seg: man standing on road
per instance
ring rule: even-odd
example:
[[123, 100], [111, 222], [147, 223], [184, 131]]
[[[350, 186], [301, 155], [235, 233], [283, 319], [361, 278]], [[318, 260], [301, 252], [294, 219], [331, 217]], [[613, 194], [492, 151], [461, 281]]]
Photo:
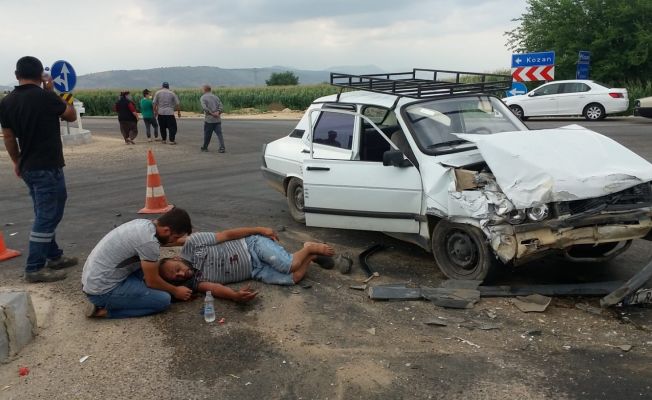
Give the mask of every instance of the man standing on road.
[[176, 145], [176, 140], [177, 124], [174, 115], [175, 109], [177, 112], [177, 116], [181, 119], [180, 108], [180, 102], [178, 97], [173, 91], [169, 90], [169, 82], [162, 82], [162, 88], [156, 92], [153, 99], [154, 115], [157, 116], [161, 135], [162, 143], [166, 144], [167, 134], [167, 130], [169, 132], [170, 145]]
[[65, 164], [63, 155], [59, 119], [71, 122], [76, 120], [76, 111], [53, 92], [52, 77], [45, 75], [42, 63], [36, 57], [26, 56], [17, 61], [15, 74], [19, 85], [8, 95], [0, 101], [0, 119], [5, 147], [14, 164], [15, 174], [24, 180], [32, 197], [35, 216], [29, 240], [29, 252], [25, 269], [25, 279], [29, 282], [49, 282], [63, 280], [67, 274], [59, 269], [77, 265], [77, 258], [63, 257], [63, 251], [55, 241], [55, 231], [63, 216], [67, 194], [63, 169]]
[[222, 133], [221, 122], [221, 115], [223, 110], [223, 106], [219, 98], [211, 92], [211, 87], [206, 84], [202, 86], [203, 94], [200, 99], [201, 106], [205, 115], [204, 130], [204, 140], [203, 145], [201, 148], [202, 151], [208, 151], [208, 146], [210, 142], [213, 132], [215, 132], [220, 144], [219, 150], [220, 154], [225, 152], [225, 147]]
[[123, 318], [143, 316], [161, 312], [168, 308], [171, 302], [171, 295], [180, 300], [185, 301], [190, 299], [192, 291], [185, 287], [176, 287], [164, 281], [159, 275], [158, 266], [161, 245], [176, 245], [179, 240], [192, 232], [191, 220], [187, 212], [179, 208], [174, 208], [153, 221], [138, 219], [122, 224], [104, 236], [88, 256], [82, 272], [82, 289], [90, 301], [86, 313], [87, 317]]

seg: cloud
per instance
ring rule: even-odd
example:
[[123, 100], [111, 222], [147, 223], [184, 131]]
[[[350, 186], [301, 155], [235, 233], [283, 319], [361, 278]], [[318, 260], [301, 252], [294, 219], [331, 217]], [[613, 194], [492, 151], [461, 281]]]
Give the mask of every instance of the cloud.
[[15, 59], [28, 54], [39, 57], [47, 65], [60, 58], [70, 61], [80, 74], [119, 69], [142, 69], [166, 66], [209, 65], [227, 68], [282, 65], [308, 69], [323, 69], [333, 65], [376, 65], [388, 71], [415, 67], [490, 70], [509, 67], [509, 53], [502, 33], [514, 26], [511, 20], [523, 13], [525, 5], [521, 0], [405, 0], [401, 2], [382, 0], [343, 1], [253, 0], [230, 1], [220, 0], [157, 0], [94, 2], [70, 0], [57, 7], [34, 0], [4, 3], [0, 31], [4, 65], [0, 64], [0, 82], [12, 82]]

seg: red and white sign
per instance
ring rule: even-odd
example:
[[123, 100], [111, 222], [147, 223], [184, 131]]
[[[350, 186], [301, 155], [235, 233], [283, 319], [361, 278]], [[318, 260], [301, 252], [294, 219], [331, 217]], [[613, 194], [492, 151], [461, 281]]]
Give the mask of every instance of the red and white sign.
[[554, 80], [554, 65], [550, 65], [546, 66], [532, 66], [511, 68], [513, 80], [517, 82], [530, 81], [550, 81]]

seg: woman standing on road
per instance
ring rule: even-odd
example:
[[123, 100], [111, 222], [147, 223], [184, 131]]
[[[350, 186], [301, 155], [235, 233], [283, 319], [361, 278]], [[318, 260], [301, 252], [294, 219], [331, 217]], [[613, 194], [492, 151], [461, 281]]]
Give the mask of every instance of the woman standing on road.
[[120, 96], [114, 107], [115, 110], [118, 114], [118, 118], [121, 132], [124, 138], [126, 144], [135, 144], [134, 140], [138, 133], [137, 126], [138, 116], [135, 105], [130, 95], [129, 91], [120, 92]]
[[158, 124], [154, 116], [153, 109], [153, 105], [151, 93], [147, 88], [143, 92], [143, 97], [140, 101], [140, 109], [141, 113], [145, 126], [146, 130], [146, 134], [149, 142], [153, 141], [152, 140], [151, 135], [151, 130], [150, 126], [154, 128], [154, 140], [159, 142], [158, 135]]

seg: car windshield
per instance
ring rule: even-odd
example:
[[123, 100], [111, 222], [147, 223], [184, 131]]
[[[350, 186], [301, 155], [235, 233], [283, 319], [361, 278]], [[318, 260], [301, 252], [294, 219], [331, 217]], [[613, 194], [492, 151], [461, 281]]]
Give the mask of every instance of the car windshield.
[[410, 131], [421, 150], [427, 154], [435, 154], [466, 150], [474, 147], [474, 144], [462, 140], [454, 134], [458, 133], [481, 134], [491, 134], [500, 132], [526, 130], [528, 128], [496, 97], [479, 95], [441, 99], [415, 104], [406, 108], [405, 113], [409, 122]]

